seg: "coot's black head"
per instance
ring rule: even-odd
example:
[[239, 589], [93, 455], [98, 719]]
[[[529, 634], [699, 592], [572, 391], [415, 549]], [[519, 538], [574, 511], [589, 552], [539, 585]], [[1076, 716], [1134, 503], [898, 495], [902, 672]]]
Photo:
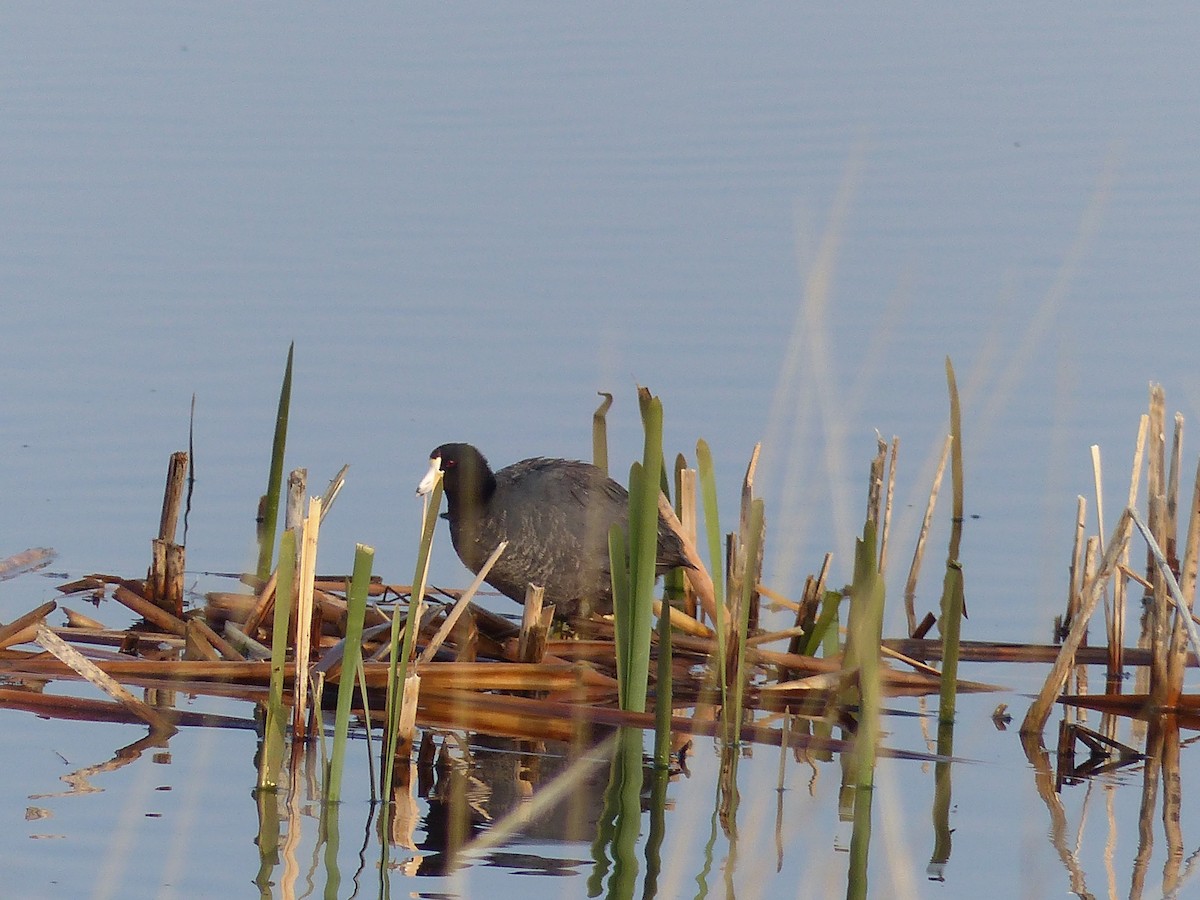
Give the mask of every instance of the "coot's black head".
[[418, 493], [426, 493], [432, 489], [434, 473], [440, 469], [443, 477], [443, 487], [452, 513], [458, 505], [481, 506], [490, 498], [496, 487], [495, 477], [484, 456], [474, 446], [464, 443], [447, 443], [436, 448], [430, 453], [431, 468], [418, 488]]

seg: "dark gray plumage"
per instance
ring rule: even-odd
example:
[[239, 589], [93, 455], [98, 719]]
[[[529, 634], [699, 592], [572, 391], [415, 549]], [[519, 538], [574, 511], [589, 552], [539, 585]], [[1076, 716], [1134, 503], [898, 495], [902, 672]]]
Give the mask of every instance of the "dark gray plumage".
[[[431, 453], [431, 473], [440, 466], [448, 508], [447, 514], [452, 543], [461, 561], [476, 573], [502, 539], [510, 542], [485, 581], [517, 602], [523, 602], [528, 584], [541, 584], [546, 602], [556, 604], [556, 617], [570, 619], [588, 615], [589, 611], [612, 612], [612, 590], [607, 536], [613, 523], [628, 527], [628, 492], [592, 464], [562, 459], [534, 458], [523, 460], [493, 473], [483, 455], [472, 445], [461, 443], [442, 444]], [[680, 539], [659, 517], [657, 567], [659, 575], [676, 566], [689, 566]], [[429, 475], [418, 490], [422, 492], [433, 485]]]

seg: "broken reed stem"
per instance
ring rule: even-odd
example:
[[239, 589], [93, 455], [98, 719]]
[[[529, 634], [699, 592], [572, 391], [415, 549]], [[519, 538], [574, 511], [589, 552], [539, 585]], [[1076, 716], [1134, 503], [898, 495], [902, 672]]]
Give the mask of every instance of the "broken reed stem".
[[909, 636], [914, 635], [916, 628], [915, 605], [915, 593], [926, 543], [931, 526], [938, 496], [949, 456], [953, 438], [952, 434], [947, 434], [944, 440], [940, 460], [932, 483], [923, 521], [918, 536], [904, 593], [904, 600]]
[[613, 394], [605, 392], [596, 392], [604, 399], [593, 413], [592, 439], [593, 443], [593, 464], [608, 475], [608, 457], [606, 423], [606, 416], [613, 403]]
[[877, 430], [876, 434], [877, 448], [876, 456], [872, 458], [869, 468], [869, 479], [866, 516], [867, 520], [875, 524], [877, 529], [880, 527], [882, 515], [882, 498], [887, 449], [887, 445]]
[[307, 727], [309, 683], [308, 672], [312, 642], [314, 601], [313, 592], [321, 507], [321, 499], [313, 497], [309, 499], [308, 514], [304, 521], [299, 558], [299, 587], [296, 602], [295, 631], [295, 646], [296, 676], [294, 680], [293, 739], [298, 744], [308, 739]]
[[530, 583], [527, 587], [522, 614], [522, 622], [518, 642], [518, 659], [522, 662], [539, 662], [544, 655], [548, 629], [543, 621], [544, 587]]
[[[1168, 533], [1165, 417], [1165, 393], [1161, 385], [1151, 384], [1150, 389], [1150, 451], [1147, 491], [1149, 530], [1160, 548], [1169, 551], [1174, 540]], [[1168, 619], [1170, 610], [1167, 604], [1167, 588], [1160, 571], [1154, 567], [1148, 555], [1147, 564], [1148, 576], [1153, 587], [1152, 602], [1148, 615], [1150, 644], [1152, 661], [1149, 672], [1149, 693], [1159, 704], [1165, 699], [1166, 683], [1166, 642]]]
[[1079, 494], [1077, 502], [1074, 539], [1068, 571], [1068, 586], [1067, 609], [1064, 625], [1068, 627], [1074, 612], [1077, 608], [1079, 595], [1083, 580], [1082, 557], [1086, 524], [1086, 499]]
[[1183, 638], [1184, 620], [1190, 620], [1194, 601], [1200, 555], [1200, 462], [1198, 462], [1188, 520], [1188, 530], [1184, 553], [1180, 568], [1179, 588], [1187, 607], [1186, 615], [1178, 609], [1172, 636], [1168, 662], [1168, 682], [1170, 686], [1168, 700], [1173, 705], [1177, 702], [1182, 689], [1187, 650]]
[[55, 634], [43, 624], [38, 627], [36, 642], [82, 677], [106, 693], [151, 727], [152, 734], [169, 737], [178, 730], [150, 706], [134, 697], [130, 692], [69, 644]]
[[879, 571], [882, 576], [886, 572], [888, 541], [893, 508], [899, 440], [898, 436], [893, 436], [890, 451], [887, 484], [885, 495], [881, 530], [880, 534]]
[[58, 607], [55, 601], [48, 601], [31, 611], [17, 618], [0, 628], [0, 649], [6, 649], [16, 643], [25, 643], [28, 639], [22, 633], [28, 628], [41, 622]]
[[323, 522], [344, 485], [347, 472], [349, 468], [348, 464], [342, 466], [330, 481], [321, 497], [322, 502], [321, 519]]
[[[1178, 496], [1180, 472], [1182, 464], [1182, 445], [1184, 418], [1181, 413], [1177, 412], [1174, 417], [1174, 427], [1172, 449], [1170, 460], [1167, 484], [1167, 531], [1172, 544], [1176, 544], [1178, 531]], [[1176, 556], [1174, 546], [1163, 548], [1172, 559]]]
[[1089, 620], [1108, 580], [1115, 570], [1119, 556], [1128, 543], [1134, 515], [1132, 508], [1126, 508], [1119, 520], [1100, 567], [1095, 576], [1086, 587], [1078, 616], [1073, 622], [1070, 631], [1064, 641], [1054, 664], [1038, 696], [1031, 705], [1021, 726], [1021, 734], [1041, 734], [1053, 704], [1066, 679], [1069, 670], [1073, 664], [1075, 651], [1080, 645]]
[[753, 512], [754, 496], [753, 486], [757, 465], [761, 450], [761, 441], [754, 446], [743, 481], [740, 507], [738, 536], [736, 540], [738, 563], [745, 577], [751, 579], [748, 603], [748, 629], [753, 630], [758, 628], [760, 598], [756, 586], [761, 579], [761, 573], [765, 540], [765, 524], [758, 535], [757, 548], [753, 556], [747, 556], [746, 550]]
[[160, 608], [143, 597], [129, 585], [136, 583], [117, 584], [113, 591], [113, 598], [144, 618], [148, 622], [164, 631], [182, 637], [186, 636], [186, 625], [183, 620]]
[[187, 476], [188, 456], [187, 452], [177, 452], [172, 454], [169, 463], [158, 537], [162, 541], [174, 543]]

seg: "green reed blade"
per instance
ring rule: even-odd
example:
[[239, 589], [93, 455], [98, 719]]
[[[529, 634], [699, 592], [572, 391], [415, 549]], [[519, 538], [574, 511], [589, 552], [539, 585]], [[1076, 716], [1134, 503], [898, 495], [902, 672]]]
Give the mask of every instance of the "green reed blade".
[[608, 538], [609, 542], [610, 568], [613, 596], [614, 628], [614, 641], [617, 664], [619, 702], [622, 709], [626, 708], [626, 692], [629, 681], [629, 657], [631, 653], [631, 638], [628, 632], [633, 618], [631, 601], [632, 595], [629, 567], [627, 535], [618, 523], [610, 527]]
[[289, 642], [289, 621], [293, 600], [296, 557], [295, 532], [285, 529], [280, 542], [280, 556], [274, 607], [270, 680], [263, 748], [260, 762], [259, 787], [273, 789], [278, 786], [284, 751], [287, 717], [283, 703], [283, 694], [287, 651]]
[[939, 709], [939, 722], [953, 723], [955, 713], [961, 620], [965, 614], [963, 574], [959, 559], [963, 517], [963, 477], [961, 409], [953, 365], [948, 355], [945, 364], [950, 406], [951, 462], [953, 509], [946, 570], [939, 621], [943, 656]]
[[390, 798], [393, 784], [395, 754], [399, 740], [398, 727], [404, 683], [407, 676], [408, 662], [412, 654], [427, 578], [432, 542], [438, 518], [443, 490], [442, 479], [439, 475], [427, 501], [402, 643], [397, 613], [393, 612], [386, 701], [387, 730], [384, 745], [384, 759], [382, 765], [382, 784], [385, 801]]
[[335, 803], [339, 801], [342, 776], [344, 768], [344, 756], [354, 689], [354, 677], [361, 663], [363, 625], [375, 549], [362, 544], [357, 544], [352, 575], [346, 596], [347, 604], [347, 621], [334, 727], [333, 744], [325, 795], [328, 802]]
[[293, 341], [289, 346], [285, 371], [278, 404], [267, 490], [264, 504], [257, 570], [257, 577], [264, 582], [271, 574], [273, 547], [277, 525], [288, 423], [293, 369], [294, 347]]

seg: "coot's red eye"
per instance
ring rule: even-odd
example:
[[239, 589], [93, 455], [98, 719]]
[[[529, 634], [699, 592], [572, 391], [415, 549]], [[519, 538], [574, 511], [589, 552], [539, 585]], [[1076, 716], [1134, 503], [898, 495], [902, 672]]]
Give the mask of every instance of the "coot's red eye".
[[452, 467], [456, 465], [456, 461], [451, 459], [452, 460], [443, 460], [442, 465], [446, 468]]

